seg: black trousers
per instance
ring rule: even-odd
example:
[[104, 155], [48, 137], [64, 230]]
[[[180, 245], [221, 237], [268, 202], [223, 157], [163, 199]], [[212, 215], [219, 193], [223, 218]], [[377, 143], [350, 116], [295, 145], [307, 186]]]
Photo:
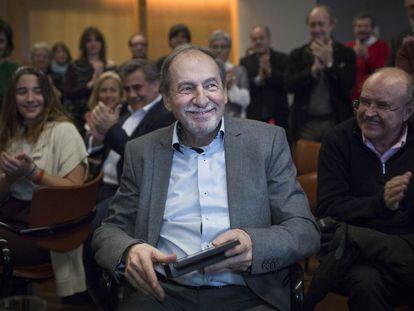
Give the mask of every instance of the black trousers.
[[119, 306], [118, 310], [123, 311], [135, 310], [150, 311], [183, 310], [216, 311], [231, 311], [235, 310], [264, 311], [276, 310], [256, 295], [246, 286], [233, 285], [216, 288], [203, 288], [199, 289], [192, 287], [167, 282], [159, 281], [164, 290], [166, 295], [165, 300], [161, 302], [147, 296], [137, 291], [130, 288], [130, 292]]

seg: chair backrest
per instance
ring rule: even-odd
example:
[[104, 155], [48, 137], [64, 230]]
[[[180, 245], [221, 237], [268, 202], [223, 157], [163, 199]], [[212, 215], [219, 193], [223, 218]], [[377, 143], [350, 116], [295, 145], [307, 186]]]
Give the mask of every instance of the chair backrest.
[[296, 178], [302, 187], [307, 197], [309, 204], [311, 212], [314, 214], [316, 209], [317, 201], [317, 172], [314, 172], [306, 174], [300, 175]]
[[[102, 180], [103, 173], [101, 171], [96, 178], [91, 181], [81, 185], [75, 186], [49, 187], [41, 187], [34, 192], [31, 203], [29, 218], [29, 228], [45, 227], [74, 222], [88, 215], [94, 211], [99, 186]], [[49, 236], [36, 238], [36, 242], [39, 247], [59, 252], [65, 252], [74, 249], [82, 244], [86, 238], [90, 230], [90, 221], [88, 222], [83, 222], [76, 226]]]
[[317, 170], [317, 166], [320, 148], [321, 144], [317, 142], [301, 139], [296, 142], [294, 150], [293, 158], [295, 165], [297, 169], [297, 174], [300, 175], [318, 171]]

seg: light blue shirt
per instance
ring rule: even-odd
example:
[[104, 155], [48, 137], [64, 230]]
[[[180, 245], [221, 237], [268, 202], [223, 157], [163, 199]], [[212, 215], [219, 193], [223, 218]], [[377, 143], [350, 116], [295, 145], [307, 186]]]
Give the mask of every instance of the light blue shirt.
[[[230, 230], [230, 222], [228, 205], [224, 140], [224, 121], [222, 118], [220, 131], [209, 145], [201, 148], [191, 148], [181, 143], [178, 137], [178, 122], [174, 125], [173, 139], [172, 143], [174, 150], [172, 166], [163, 221], [157, 249], [165, 253], [176, 253], [178, 258], [192, 254], [208, 247], [213, 240], [223, 232]], [[207, 285], [218, 286], [233, 284], [245, 285], [242, 275], [233, 271], [227, 270], [217, 274], [207, 274], [202, 271], [196, 271], [174, 279], [178, 283], [195, 286]], [[160, 273], [165, 274], [161, 267], [157, 265], [156, 270]]]

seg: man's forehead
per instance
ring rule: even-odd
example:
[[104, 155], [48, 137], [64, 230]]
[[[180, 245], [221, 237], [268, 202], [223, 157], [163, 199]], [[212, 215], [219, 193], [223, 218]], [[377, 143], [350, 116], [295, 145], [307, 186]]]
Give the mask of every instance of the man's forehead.
[[331, 20], [329, 14], [326, 9], [322, 7], [319, 7], [312, 10], [309, 15], [309, 23], [319, 21], [326, 21], [330, 23], [331, 25]]
[[132, 38], [131, 42], [146, 42], [146, 38], [142, 35], [136, 35]]
[[386, 73], [378, 73], [371, 76], [367, 79], [363, 85], [361, 95], [366, 96], [378, 98], [386, 98], [390, 101], [399, 99], [401, 96], [405, 95], [406, 89], [406, 82], [402, 76], [385, 74]]
[[179, 72], [183, 69], [192, 65], [195, 63], [199, 63], [198, 64], [203, 67], [201, 68], [216, 67], [218, 71], [218, 67], [216, 63], [213, 58], [206, 54], [200, 51], [196, 50], [192, 50], [180, 54], [176, 56], [176, 58], [172, 61], [171, 65], [171, 69], [172, 69]]

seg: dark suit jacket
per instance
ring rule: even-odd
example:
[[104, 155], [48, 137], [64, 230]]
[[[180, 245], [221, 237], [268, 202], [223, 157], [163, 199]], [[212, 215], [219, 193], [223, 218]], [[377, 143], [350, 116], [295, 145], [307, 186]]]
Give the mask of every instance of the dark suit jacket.
[[[333, 47], [333, 64], [331, 68], [325, 70], [325, 78], [329, 86], [331, 105], [335, 122], [338, 123], [352, 117], [353, 113], [352, 104], [350, 100], [350, 92], [355, 83], [356, 73], [356, 56], [353, 50], [339, 43], [334, 42]], [[296, 49], [291, 52], [285, 78], [285, 84], [288, 91], [294, 94], [294, 101], [292, 106], [291, 119], [291, 132], [293, 139], [297, 139], [302, 125], [306, 122], [308, 107], [312, 90], [313, 78], [311, 70], [313, 63], [313, 56], [310, 51], [308, 43], [300, 48]]]
[[[253, 257], [251, 274], [244, 275], [246, 284], [260, 297], [280, 310], [290, 310], [290, 286], [287, 266], [317, 251], [319, 247], [319, 234], [302, 190], [296, 180], [296, 172], [292, 163], [289, 149], [283, 129], [260, 122], [236, 118], [224, 118], [225, 134], [224, 142], [230, 224], [231, 228], [243, 228], [250, 235], [253, 245]], [[109, 210], [110, 217], [95, 232], [92, 243], [98, 264], [113, 272], [126, 249], [133, 244], [145, 242], [156, 247], [159, 237], [167, 196], [174, 150], [172, 144], [173, 125], [153, 132], [128, 143], [125, 152], [125, 165], [119, 189], [111, 203]]]
[[414, 33], [410, 26], [403, 31], [391, 39], [390, 47], [391, 45], [391, 51], [388, 62], [388, 66], [392, 66], [392, 67], [396, 65], [396, 60], [398, 51], [402, 44], [404, 37], [405, 37]]
[[[173, 114], [164, 108], [163, 100], [160, 100], [150, 109], [134, 131], [131, 136], [127, 136], [126, 132], [122, 128], [123, 124], [130, 115], [129, 112], [121, 114], [119, 121], [109, 129], [105, 136], [104, 141], [105, 148], [99, 152], [103, 152], [103, 159], [101, 163], [103, 164], [110, 151], [113, 150], [122, 156], [117, 167], [118, 176], [120, 177], [122, 173], [124, 150], [127, 142], [133, 139], [141, 136], [160, 128], [168, 126], [175, 121]], [[96, 156], [96, 154], [92, 154], [91, 156]]]
[[286, 54], [270, 49], [270, 61], [272, 69], [271, 77], [268, 78], [263, 85], [256, 85], [254, 82], [254, 78], [258, 75], [259, 69], [259, 54], [253, 54], [245, 57], [240, 60], [240, 64], [246, 68], [248, 74], [250, 86], [251, 102], [247, 109], [247, 118], [266, 121], [271, 118], [275, 119], [277, 124], [278, 125], [286, 128], [288, 116], [288, 102], [283, 79], [284, 72], [286, 68], [288, 58]]

